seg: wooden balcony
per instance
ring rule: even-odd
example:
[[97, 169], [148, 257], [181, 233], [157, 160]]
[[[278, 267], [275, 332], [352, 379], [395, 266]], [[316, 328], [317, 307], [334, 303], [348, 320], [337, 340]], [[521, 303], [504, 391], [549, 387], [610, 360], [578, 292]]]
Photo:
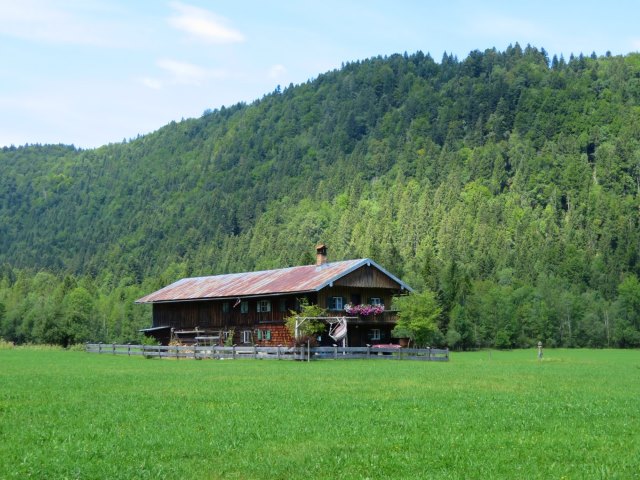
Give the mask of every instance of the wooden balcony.
[[[385, 310], [382, 314], [365, 316], [360, 315], [355, 318], [348, 318], [348, 324], [358, 325], [363, 324], [372, 325], [370, 324], [385, 325], [389, 325], [397, 323], [397, 310]], [[340, 315], [337, 311], [335, 315]], [[349, 316], [352, 317], [351, 313]]]

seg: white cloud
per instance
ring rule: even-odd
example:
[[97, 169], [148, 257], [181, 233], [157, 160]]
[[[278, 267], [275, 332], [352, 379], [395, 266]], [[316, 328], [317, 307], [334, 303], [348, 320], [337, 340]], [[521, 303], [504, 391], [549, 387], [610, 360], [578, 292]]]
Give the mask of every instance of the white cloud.
[[156, 64], [165, 74], [160, 78], [154, 77], [142, 77], [138, 79], [141, 84], [153, 90], [159, 90], [165, 87], [175, 85], [181, 85], [200, 86], [212, 79], [228, 78], [227, 70], [206, 68], [195, 64], [166, 58], [157, 61]]
[[208, 75], [207, 71], [203, 68], [194, 64], [168, 59], [161, 59], [156, 63], [159, 67], [169, 73], [174, 83], [190, 85], [199, 85]]
[[109, 46], [115, 43], [118, 35], [114, 35], [114, 25], [100, 19], [101, 10], [79, 9], [64, 4], [58, 5], [41, 0], [22, 0], [18, 2], [0, 2], [0, 34], [29, 41], [64, 44], [103, 46]]
[[162, 87], [162, 81], [159, 79], [148, 77], [144, 77], [139, 79], [140, 83], [149, 88], [155, 90], [160, 90]]
[[278, 79], [285, 75], [287, 73], [287, 69], [282, 65], [280, 64], [276, 64], [271, 67], [268, 72], [268, 78], [273, 79]]
[[190, 37], [211, 43], [224, 44], [243, 42], [245, 38], [241, 32], [228, 26], [228, 21], [222, 17], [218, 16], [207, 10], [178, 2], [173, 2], [169, 4], [175, 10], [175, 15], [171, 16], [168, 20], [169, 25], [174, 28], [186, 32]]
[[65, 108], [64, 102], [52, 95], [33, 93], [26, 95], [22, 95], [0, 96], [0, 108], [13, 110], [25, 113], [32, 113], [39, 114], [45, 111]]

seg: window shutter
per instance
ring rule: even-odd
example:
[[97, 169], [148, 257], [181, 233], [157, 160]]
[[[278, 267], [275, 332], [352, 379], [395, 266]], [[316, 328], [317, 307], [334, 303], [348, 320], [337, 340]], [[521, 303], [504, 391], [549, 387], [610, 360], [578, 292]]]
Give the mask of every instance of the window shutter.
[[264, 339], [267, 340], [271, 340], [271, 332], [270, 330], [266, 330], [264, 333]]
[[258, 330], [256, 331], [257, 335], [257, 340], [262, 340], [262, 331], [260, 330]]

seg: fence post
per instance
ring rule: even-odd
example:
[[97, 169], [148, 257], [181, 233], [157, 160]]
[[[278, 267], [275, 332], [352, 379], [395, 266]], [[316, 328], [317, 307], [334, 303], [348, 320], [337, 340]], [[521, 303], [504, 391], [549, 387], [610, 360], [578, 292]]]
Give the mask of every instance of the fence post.
[[98, 353], [101, 354], [102, 352], [102, 342], [99, 342], [98, 347], [99, 347], [98, 349]]
[[280, 349], [281, 345], [278, 345], [277, 348], [277, 358], [278, 360], [282, 359], [280, 357]]
[[131, 348], [131, 344], [129, 341], [128, 346], [128, 356], [130, 356]]
[[431, 347], [428, 347], [428, 360], [431, 361], [432, 359], [431, 351]]
[[116, 343], [113, 343], [112, 346], [112, 354], [115, 355], [115, 349], [116, 351], [115, 344]]
[[365, 345], [367, 346], [367, 359], [370, 359], [371, 351], [371, 345], [369, 344]]
[[334, 359], [336, 359], [337, 361], [338, 355], [338, 349], [337, 344], [333, 344], [334, 352]]
[[236, 360], [236, 347], [234, 344], [232, 347], [232, 359]]

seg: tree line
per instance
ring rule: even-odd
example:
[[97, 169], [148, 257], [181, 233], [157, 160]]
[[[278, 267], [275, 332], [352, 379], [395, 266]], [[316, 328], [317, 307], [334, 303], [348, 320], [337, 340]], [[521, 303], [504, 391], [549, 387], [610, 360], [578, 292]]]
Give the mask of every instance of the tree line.
[[370, 257], [418, 290], [432, 290], [441, 308], [435, 340], [455, 348], [530, 346], [540, 340], [551, 346], [640, 347], [639, 261], [640, 229], [640, 55], [548, 57], [544, 50], [516, 45], [504, 50], [473, 51], [463, 61], [445, 53], [439, 63], [423, 52], [355, 61], [301, 85], [279, 88], [255, 102], [205, 112], [201, 118], [172, 123], [151, 134], [126, 142], [86, 151], [60, 145], [9, 147], [0, 150], [0, 262], [3, 266], [0, 288], [0, 335], [9, 340], [63, 343], [85, 340], [128, 340], [151, 321], [147, 307], [133, 305], [131, 300], [182, 277], [309, 264], [314, 242], [327, 242], [333, 259]]

